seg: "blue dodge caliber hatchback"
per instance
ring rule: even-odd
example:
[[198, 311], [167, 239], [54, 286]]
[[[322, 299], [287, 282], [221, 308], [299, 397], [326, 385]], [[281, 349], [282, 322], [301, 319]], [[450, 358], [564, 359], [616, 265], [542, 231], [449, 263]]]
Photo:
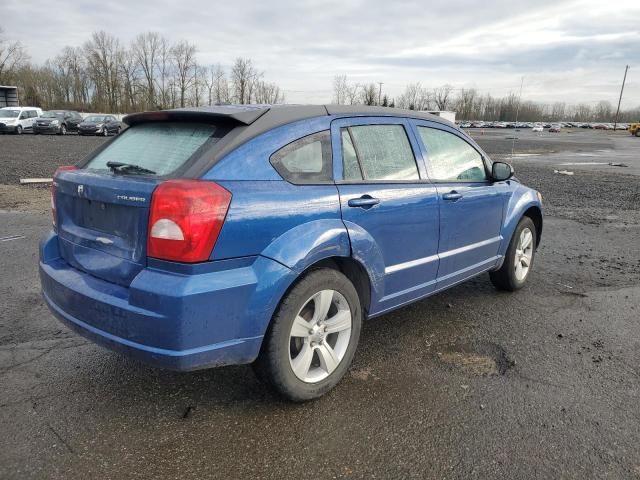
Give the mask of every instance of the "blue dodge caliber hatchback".
[[73, 167], [62, 167], [56, 172], [52, 191], [53, 229], [40, 245], [40, 273], [44, 298], [54, 314], [70, 328], [98, 343], [161, 367], [186, 371], [230, 364], [253, 363], [258, 376], [290, 399], [300, 401], [318, 397], [337, 384], [354, 358], [363, 319], [377, 316], [457, 284], [485, 271], [499, 289], [517, 290], [529, 277], [542, 229], [541, 195], [517, 181], [509, 164], [493, 162], [468, 136], [446, 120], [418, 112], [385, 108], [329, 106], [226, 106], [134, 114], [123, 120], [131, 127]]

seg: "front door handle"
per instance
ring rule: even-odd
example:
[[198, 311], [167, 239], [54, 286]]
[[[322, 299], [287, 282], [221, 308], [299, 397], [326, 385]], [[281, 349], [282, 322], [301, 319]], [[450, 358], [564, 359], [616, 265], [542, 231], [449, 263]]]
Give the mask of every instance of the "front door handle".
[[350, 199], [348, 202], [348, 207], [358, 207], [366, 209], [370, 208], [380, 203], [380, 200], [372, 197], [368, 195], [361, 196], [363, 197]]
[[456, 201], [462, 198], [464, 196], [461, 194], [454, 190], [455, 191], [448, 192], [450, 193], [443, 194], [442, 198], [445, 200], [450, 201]]

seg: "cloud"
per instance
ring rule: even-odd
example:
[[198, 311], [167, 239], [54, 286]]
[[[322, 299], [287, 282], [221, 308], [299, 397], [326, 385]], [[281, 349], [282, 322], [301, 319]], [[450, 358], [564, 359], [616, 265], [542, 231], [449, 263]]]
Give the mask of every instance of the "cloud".
[[419, 81], [427, 87], [448, 83], [458, 88], [471, 86], [498, 96], [517, 90], [524, 76], [524, 97], [538, 100], [579, 102], [616, 101], [625, 63], [631, 64], [624, 102], [632, 106], [640, 105], [640, 6], [635, 2], [617, 2], [614, 6], [600, 1], [502, 0], [478, 2], [454, 0], [361, 1], [315, 0], [288, 0], [250, 3], [195, 0], [188, 3], [162, 0], [142, 0], [127, 2], [112, 0], [69, 2], [62, 8], [45, 1], [2, 0], [0, 23], [8, 36], [19, 39], [26, 45], [34, 61], [41, 62], [56, 55], [66, 45], [81, 45], [93, 31], [105, 30], [117, 36], [126, 45], [141, 31], [158, 31], [172, 40], [185, 39], [198, 45], [200, 63], [230, 65], [237, 56], [251, 57], [267, 79], [280, 83], [291, 103], [330, 101], [332, 76], [344, 73], [357, 82], [384, 82], [384, 90], [392, 96], [400, 94], [406, 84]]

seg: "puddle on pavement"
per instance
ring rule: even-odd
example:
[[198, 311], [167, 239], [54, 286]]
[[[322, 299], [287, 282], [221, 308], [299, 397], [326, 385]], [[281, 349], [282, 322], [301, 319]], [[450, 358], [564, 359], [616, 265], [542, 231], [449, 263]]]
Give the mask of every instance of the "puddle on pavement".
[[437, 355], [440, 361], [446, 364], [451, 365], [467, 373], [480, 376], [504, 375], [508, 369], [512, 367], [514, 363], [507, 355], [504, 349], [499, 345], [489, 342], [477, 344], [460, 343], [444, 346], [438, 350]]

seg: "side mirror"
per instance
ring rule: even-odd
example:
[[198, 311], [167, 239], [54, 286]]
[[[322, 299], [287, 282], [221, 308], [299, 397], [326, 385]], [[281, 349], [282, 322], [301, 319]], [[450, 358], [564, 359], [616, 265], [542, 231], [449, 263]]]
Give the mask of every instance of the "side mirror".
[[494, 181], [505, 181], [509, 179], [514, 175], [514, 171], [513, 167], [509, 164], [502, 162], [494, 162], [492, 166], [492, 177]]

